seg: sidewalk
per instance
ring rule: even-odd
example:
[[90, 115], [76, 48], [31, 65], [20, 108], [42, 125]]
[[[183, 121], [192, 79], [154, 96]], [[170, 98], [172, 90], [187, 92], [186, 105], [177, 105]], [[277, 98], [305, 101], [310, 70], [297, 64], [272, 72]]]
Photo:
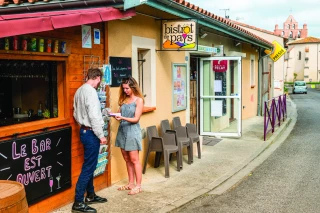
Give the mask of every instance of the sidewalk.
[[[128, 191], [117, 191], [118, 187], [127, 183], [127, 179], [115, 184], [110, 187], [97, 192], [98, 195], [108, 198], [108, 202], [104, 204], [96, 204], [92, 205], [97, 211], [102, 213], [131, 212], [168, 212], [190, 201], [195, 198], [211, 191], [233, 176], [263, 152], [271, 144], [278, 139], [290, 123], [292, 117], [296, 117], [297, 113], [294, 103], [288, 98], [287, 100], [288, 116], [286, 120], [267, 141], [263, 141], [263, 117], [256, 117], [243, 121], [242, 125], [243, 129], [243, 136], [239, 139], [224, 138], [213, 146], [202, 145], [202, 159], [198, 159], [195, 150], [194, 162], [191, 166], [186, 163], [187, 156], [184, 156], [184, 168], [180, 172], [176, 171], [176, 160], [171, 161], [170, 174], [170, 178], [164, 178], [164, 166], [162, 163], [159, 168], [148, 167], [143, 177], [143, 192], [139, 194], [132, 196], [127, 195]], [[72, 203], [53, 212], [60, 213], [71, 212]], [[205, 139], [210, 141], [210, 138]]]

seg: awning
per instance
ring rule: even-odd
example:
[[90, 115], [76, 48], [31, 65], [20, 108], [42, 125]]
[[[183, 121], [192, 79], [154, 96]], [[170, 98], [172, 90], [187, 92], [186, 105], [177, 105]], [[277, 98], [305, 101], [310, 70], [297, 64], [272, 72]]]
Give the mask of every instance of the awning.
[[125, 18], [135, 15], [135, 10], [131, 9], [126, 11], [121, 11], [117, 9], [110, 7], [104, 8], [100, 7], [100, 8], [87, 9], [71, 10], [55, 11], [49, 12], [43, 12], [20, 14], [0, 15], [0, 38], [9, 36], [26, 34], [31, 33], [54, 30], [55, 29], [63, 28], [82, 25], [87, 24], [107, 21]]

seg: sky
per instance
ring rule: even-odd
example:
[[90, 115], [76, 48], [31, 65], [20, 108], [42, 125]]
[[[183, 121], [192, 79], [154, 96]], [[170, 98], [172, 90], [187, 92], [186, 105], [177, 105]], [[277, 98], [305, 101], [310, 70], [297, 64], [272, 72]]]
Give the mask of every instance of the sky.
[[[246, 24], [273, 32], [276, 24], [279, 24], [279, 29], [283, 29], [283, 24], [291, 13], [298, 23], [298, 28], [302, 30], [304, 22], [307, 24], [308, 32], [308, 36], [320, 38], [320, 23], [319, 19], [320, 5], [320, 0], [269, 0], [265, 1], [255, 0], [186, 0], [186, 1], [224, 18], [226, 13], [230, 19], [238, 21]], [[230, 9], [226, 11], [223, 9]]]

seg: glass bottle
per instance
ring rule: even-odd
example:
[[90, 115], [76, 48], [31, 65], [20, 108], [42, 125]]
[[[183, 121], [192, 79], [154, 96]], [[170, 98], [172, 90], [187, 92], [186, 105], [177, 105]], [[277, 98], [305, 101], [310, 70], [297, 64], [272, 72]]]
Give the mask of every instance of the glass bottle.
[[42, 117], [42, 103], [43, 102], [39, 101], [38, 114], [37, 112], [38, 117]]

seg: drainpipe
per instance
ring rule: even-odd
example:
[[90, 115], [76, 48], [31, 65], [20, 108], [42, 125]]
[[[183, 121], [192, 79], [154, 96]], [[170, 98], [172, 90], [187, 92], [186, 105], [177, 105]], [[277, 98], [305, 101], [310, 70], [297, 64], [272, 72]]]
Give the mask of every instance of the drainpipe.
[[319, 45], [317, 42], [317, 81], [319, 82], [318, 74], [319, 72], [318, 68], [318, 64], [319, 58], [318, 57], [319, 49], [318, 51]]
[[37, 3], [33, 4], [21, 4], [19, 7], [15, 6], [3, 8], [0, 9], [1, 15], [10, 14], [22, 13], [26, 13], [42, 11], [48, 11], [66, 9], [74, 9], [86, 7], [87, 8], [99, 6], [123, 6], [123, 0], [91, 0], [89, 1], [83, 0], [79, 1], [75, 1], [69, 2], [64, 1], [54, 2], [49, 2], [45, 4], [41, 4], [37, 5]]
[[[258, 111], [257, 116], [262, 116], [261, 109], [262, 96], [261, 92], [262, 78], [262, 74], [264, 70], [263, 62], [262, 58], [263, 59], [268, 56], [270, 56], [273, 52], [273, 50], [271, 51], [272, 52], [266, 55], [261, 57], [262, 53], [262, 49], [260, 47], [259, 55], [258, 64], [260, 68], [260, 64], [262, 64], [260, 71], [258, 71], [258, 96], [257, 113]], [[261, 63], [260, 62], [261, 60]]]

